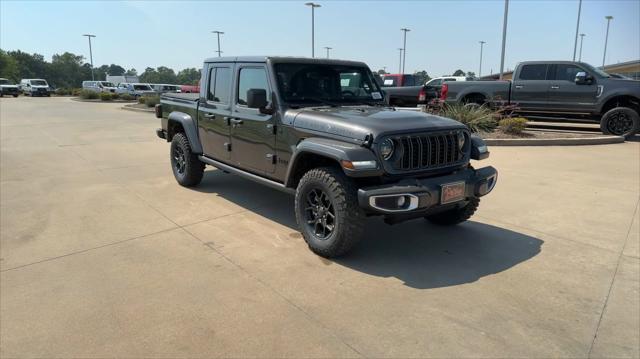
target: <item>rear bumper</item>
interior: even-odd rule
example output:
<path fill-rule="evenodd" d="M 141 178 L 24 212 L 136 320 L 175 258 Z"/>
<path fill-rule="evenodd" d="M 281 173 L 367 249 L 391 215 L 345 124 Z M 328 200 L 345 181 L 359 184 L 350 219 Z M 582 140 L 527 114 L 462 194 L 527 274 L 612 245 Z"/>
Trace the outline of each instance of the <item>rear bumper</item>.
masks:
<path fill-rule="evenodd" d="M 360 188 L 358 192 L 359 205 L 368 213 L 393 215 L 429 212 L 437 211 L 439 206 L 444 209 L 464 203 L 471 198 L 477 198 L 485 195 L 492 191 L 497 181 L 497 171 L 490 166 L 476 170 L 469 168 L 450 175 L 423 179 L 410 179 L 402 180 L 396 183 L 379 186 Z M 454 183 L 464 183 L 464 196 L 458 202 L 442 204 L 441 199 L 442 186 Z M 400 207 L 393 207 L 399 198 L 404 196 L 404 205 Z"/>

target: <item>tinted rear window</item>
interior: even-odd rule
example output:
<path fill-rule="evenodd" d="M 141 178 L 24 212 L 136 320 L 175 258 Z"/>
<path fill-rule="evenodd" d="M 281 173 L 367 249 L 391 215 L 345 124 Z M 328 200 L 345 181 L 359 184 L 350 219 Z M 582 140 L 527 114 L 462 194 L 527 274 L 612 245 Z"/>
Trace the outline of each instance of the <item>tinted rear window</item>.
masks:
<path fill-rule="evenodd" d="M 546 80 L 547 64 L 532 64 L 530 65 L 523 65 L 519 75 L 520 80 Z"/>

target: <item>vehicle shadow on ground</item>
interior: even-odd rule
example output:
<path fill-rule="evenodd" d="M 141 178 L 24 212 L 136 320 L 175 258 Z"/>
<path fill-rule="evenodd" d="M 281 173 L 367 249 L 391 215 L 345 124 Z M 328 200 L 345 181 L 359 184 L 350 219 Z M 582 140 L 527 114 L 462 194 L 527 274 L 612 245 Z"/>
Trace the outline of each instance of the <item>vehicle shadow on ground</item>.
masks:
<path fill-rule="evenodd" d="M 419 289 L 447 287 L 474 282 L 481 278 L 504 271 L 530 259 L 540 253 L 543 241 L 521 233 L 471 220 L 458 226 L 444 227 L 433 225 L 422 219 L 415 220 L 391 226 L 384 223 L 380 217 L 367 218 L 364 238 L 350 254 L 340 258 L 329 260 L 321 259 L 326 264 L 335 263 L 371 275 L 382 277 L 395 277 L 404 282 L 407 286 Z M 194 189 L 207 193 L 214 193 L 259 215 L 288 227 L 294 232 L 298 232 L 293 209 L 293 196 L 220 171 L 207 171 L 202 183 Z"/>

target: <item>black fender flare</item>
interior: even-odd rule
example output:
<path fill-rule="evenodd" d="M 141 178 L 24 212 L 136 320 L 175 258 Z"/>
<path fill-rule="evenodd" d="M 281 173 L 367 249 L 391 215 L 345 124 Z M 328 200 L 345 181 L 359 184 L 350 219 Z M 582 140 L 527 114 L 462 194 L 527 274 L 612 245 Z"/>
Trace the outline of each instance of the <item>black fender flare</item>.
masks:
<path fill-rule="evenodd" d="M 604 105 L 608 103 L 611 100 L 620 97 L 630 97 L 634 99 L 640 103 L 640 98 L 639 94 L 633 93 L 625 89 L 621 89 L 619 90 L 615 90 L 610 93 L 606 93 L 606 97 L 601 98 L 597 103 L 597 107 L 596 110 L 599 115 L 604 115 L 603 111 Z"/>
<path fill-rule="evenodd" d="M 382 174 L 382 168 L 376 156 L 372 150 L 357 144 L 331 139 L 314 137 L 302 140 L 295 146 L 291 146 L 292 154 L 287 170 L 285 180 L 285 186 L 290 187 L 293 185 L 295 170 L 300 163 L 303 154 L 315 154 L 336 161 L 348 177 L 362 177 L 377 176 Z M 342 161 L 374 161 L 378 162 L 378 168 L 369 170 L 356 170 L 344 168 L 341 164 Z"/>
<path fill-rule="evenodd" d="M 194 154 L 202 154 L 202 147 L 198 135 L 198 131 L 196 123 L 191 116 L 185 113 L 177 111 L 169 113 L 168 120 L 168 124 L 175 122 L 180 123 L 184 130 L 190 145 L 191 149 Z M 173 134 L 168 134 L 167 139 L 171 138 Z"/>

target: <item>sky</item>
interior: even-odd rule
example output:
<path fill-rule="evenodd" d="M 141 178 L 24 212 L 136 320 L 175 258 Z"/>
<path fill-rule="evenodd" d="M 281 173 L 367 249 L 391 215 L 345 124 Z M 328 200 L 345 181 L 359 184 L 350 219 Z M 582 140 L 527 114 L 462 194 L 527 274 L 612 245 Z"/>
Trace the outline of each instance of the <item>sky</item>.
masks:
<path fill-rule="evenodd" d="M 82 34 L 95 34 L 92 44 L 94 65 L 116 64 L 143 72 L 146 67 L 167 66 L 177 71 L 189 67 L 199 68 L 204 58 L 216 56 L 217 42 L 212 30 L 224 31 L 221 40 L 223 56 L 262 55 L 311 56 L 311 9 L 301 1 L 18 1 L 0 0 L 0 49 L 42 54 L 50 61 L 52 55 L 66 51 L 82 55 L 89 61 L 88 41 Z M 394 1 L 316 1 L 321 7 L 315 10 L 315 39 L 316 57 L 326 57 L 325 46 L 332 47 L 331 58 L 365 61 L 373 71 L 383 68 L 392 73 L 398 73 L 403 26 L 412 30 L 407 34 L 406 73 L 424 69 L 433 77 L 452 73 L 458 68 L 479 73 L 480 41 L 485 41 L 482 71 L 483 75 L 499 72 L 504 6 L 504 0 Z M 579 0 L 510 0 L 509 7 L 505 62 L 505 69 L 513 69 L 517 62 L 531 60 L 572 60 Z M 585 33 L 582 60 L 597 66 L 602 65 L 606 26 L 605 15 L 612 15 L 606 64 L 640 59 L 640 0 L 583 0 L 579 32 Z"/>

